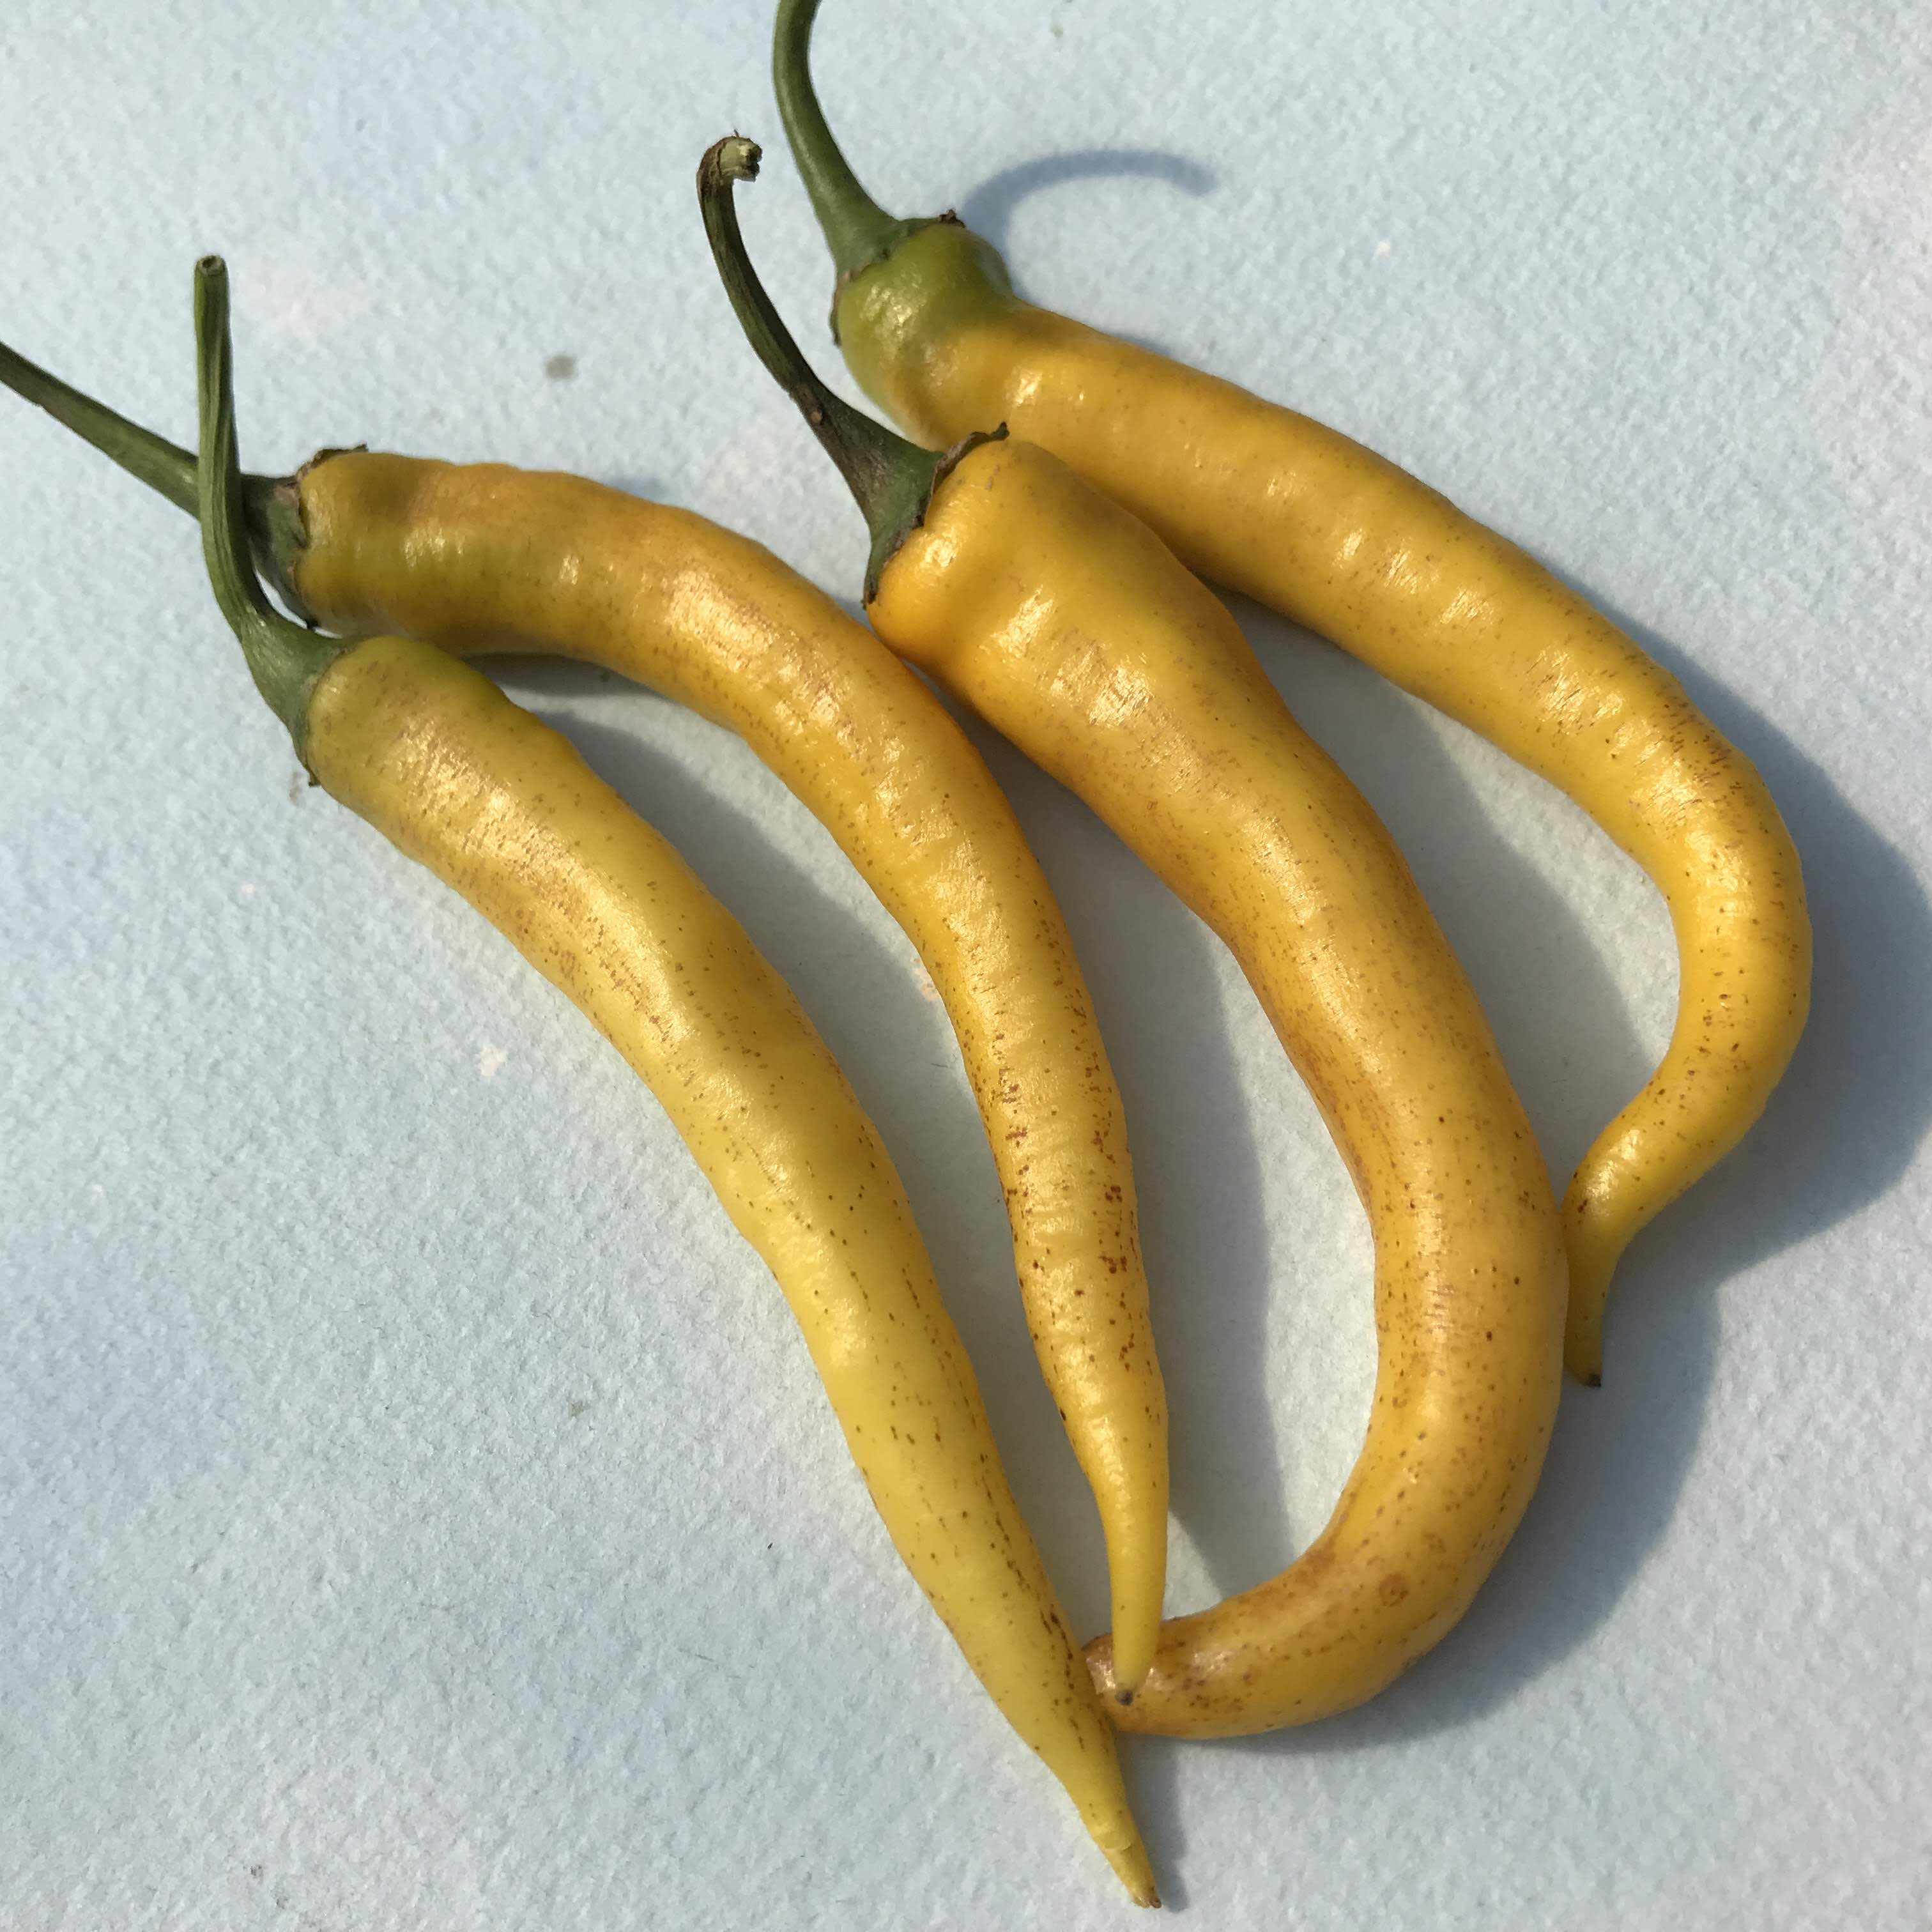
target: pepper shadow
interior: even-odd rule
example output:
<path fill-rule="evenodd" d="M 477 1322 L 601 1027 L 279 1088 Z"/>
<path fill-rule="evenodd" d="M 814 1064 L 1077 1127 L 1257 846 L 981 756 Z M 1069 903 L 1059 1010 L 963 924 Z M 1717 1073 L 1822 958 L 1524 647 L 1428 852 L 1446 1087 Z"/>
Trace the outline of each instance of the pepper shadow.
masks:
<path fill-rule="evenodd" d="M 1005 169 L 986 179 L 958 204 L 956 211 L 962 223 L 1004 253 L 1013 213 L 1019 202 L 1042 190 L 1096 178 L 1147 178 L 1162 182 L 1196 199 L 1211 191 L 1219 178 L 1214 170 L 1189 158 L 1159 150 L 1096 148 L 1045 156 Z"/>
<path fill-rule="evenodd" d="M 1547 1463 L 1524 1523 L 1461 1624 L 1402 1678 L 1366 1706 L 1312 1727 L 1211 1746 L 1262 1756 L 1348 1754 L 1406 1744 L 1496 1709 L 1580 1644 L 1608 1616 L 1670 1520 L 1700 1431 L 1719 1344 L 1717 1289 L 1740 1270 L 1824 1231 L 1878 1198 L 1906 1171 L 1932 1120 L 1932 998 L 1920 969 L 1932 946 L 1932 909 L 1904 854 L 1851 806 L 1824 770 L 1735 692 L 1686 664 L 1682 652 L 1594 599 L 1673 674 L 1764 775 L 1800 850 L 1817 940 L 1811 1018 L 1789 1072 L 1744 1142 L 1632 1244 L 1612 1291 L 1603 1389 L 1566 1388 Z M 1410 766 L 1380 742 L 1391 713 L 1408 703 L 1364 668 L 1322 646 L 1294 652 L 1276 681 L 1396 830 L 1478 988 L 1546 1147 L 1568 1136 L 1575 1101 L 1552 1119 L 1555 1078 L 1544 1024 L 1507 989 L 1519 976 L 1502 956 L 1508 929 L 1487 938 L 1478 929 L 1498 902 L 1531 911 L 1542 889 L 1523 886 L 1486 841 L 1480 866 L 1456 885 L 1450 848 L 1480 832 L 1480 813 L 1438 758 Z M 1579 932 L 1552 997 L 1595 1027 L 1608 979 Z M 1598 1124 L 1628 1092 L 1599 1084 L 1606 1060 L 1576 1073 Z M 1143 1772 L 1162 1811 L 1178 1802 L 1178 1781 L 1165 1754 Z M 1243 608 L 1252 632 L 1300 636 L 1289 626 Z"/>
<path fill-rule="evenodd" d="M 1198 200 L 1214 189 L 1220 178 L 1215 170 L 1190 158 L 1156 149 L 1095 148 L 1047 155 L 1002 170 L 983 181 L 958 204 L 956 212 L 964 224 L 1006 255 L 1015 211 L 1022 202 L 1035 194 L 1068 184 L 1096 179 L 1136 178 L 1156 181 Z M 1162 353 L 1162 345 L 1138 337 L 1124 335 L 1120 338 Z"/>
<path fill-rule="evenodd" d="M 504 656 L 484 661 L 515 699 L 565 733 L 600 776 L 673 844 L 791 987 L 877 1126 L 904 1185 L 944 1299 L 970 1355 L 1012 1487 L 1076 1628 L 1102 1629 L 1108 1620 L 1105 1552 L 1092 1502 L 1040 1374 L 1020 1303 L 1002 1191 L 950 1025 L 922 984 L 910 946 L 895 951 L 814 882 L 763 829 L 777 812 L 790 812 L 844 866 L 830 836 L 796 800 L 771 796 L 776 784 L 747 746 L 661 695 L 590 665 Z M 658 743 L 570 710 L 572 698 L 616 686 L 640 705 L 676 713 L 676 730 L 724 742 L 759 815 L 714 781 L 696 782 Z"/>

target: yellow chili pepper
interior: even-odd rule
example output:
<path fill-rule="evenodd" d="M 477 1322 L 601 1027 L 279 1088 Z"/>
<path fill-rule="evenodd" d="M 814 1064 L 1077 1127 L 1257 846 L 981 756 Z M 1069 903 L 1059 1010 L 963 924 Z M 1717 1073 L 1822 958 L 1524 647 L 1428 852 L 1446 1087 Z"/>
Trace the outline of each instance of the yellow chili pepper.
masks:
<path fill-rule="evenodd" d="M 213 257 L 198 265 L 195 286 L 200 388 L 200 508 L 208 571 L 258 686 L 320 784 L 472 904 L 586 1014 L 652 1088 L 738 1228 L 770 1264 L 792 1306 L 860 1472 L 901 1556 L 1009 1720 L 1055 1773 L 1137 1902 L 1158 1903 L 1106 1726 L 1032 1540 L 1007 1487 L 968 1360 L 942 1304 L 902 1186 L 874 1128 L 787 986 L 668 844 L 589 770 L 568 741 L 509 702 L 480 674 L 428 644 L 388 636 L 348 642 L 308 633 L 273 614 L 249 562 L 235 436 L 225 268 Z"/>
<path fill-rule="evenodd" d="M 349 451 L 326 454 L 290 479 L 244 478 L 244 499 L 264 567 L 296 610 L 340 634 L 398 632 L 465 656 L 508 650 L 582 658 L 649 684 L 740 735 L 824 824 L 911 940 L 952 1021 L 1002 1182 L 1028 1322 L 1044 1376 L 1096 1501 L 1106 1540 L 1123 1690 L 1130 1694 L 1150 1664 L 1162 1607 L 1168 1494 L 1166 1401 L 1153 1340 L 1124 1114 L 1086 986 L 1056 902 L 997 781 L 945 709 L 872 634 L 764 548 L 698 516 L 575 478 Z M 194 458 L 75 392 L 0 344 L 0 377 L 185 508 L 195 502 Z"/>
<path fill-rule="evenodd" d="M 1576 1168 L 1562 1205 L 1571 1280 L 1567 1361 L 1579 1379 L 1600 1381 L 1603 1310 L 1617 1261 L 1641 1228 L 1736 1144 L 1759 1115 L 1792 1054 L 1808 1013 L 1812 946 L 1798 856 L 1760 776 L 1665 672 L 1619 629 L 1519 549 L 1394 466 L 1336 431 L 1215 378 L 1018 299 L 998 253 L 956 220 L 895 221 L 864 193 L 830 136 L 811 88 L 806 50 L 818 0 L 778 0 L 773 66 L 782 118 L 840 272 L 833 328 L 854 377 L 908 434 L 937 448 L 995 420 L 1048 450 L 1146 521 L 1187 564 L 1326 637 L 1558 786 L 1643 867 L 1667 900 L 1679 956 L 1678 1015 L 1667 1052 L 1642 1090 L 1604 1128 Z"/>
<path fill-rule="evenodd" d="M 712 148 L 700 170 L 700 196 L 721 274 L 749 338 L 838 463 L 873 528 L 866 606 L 878 633 L 1083 798 L 1231 946 L 1318 1105 L 1360 1193 L 1376 1238 L 1378 1376 L 1365 1446 L 1332 1520 L 1312 1548 L 1276 1579 L 1201 1614 L 1164 1625 L 1154 1667 L 1120 1725 L 1189 1736 L 1243 1732 L 1313 1720 L 1370 1696 L 1444 1634 L 1463 1612 L 1520 1518 L 1538 1475 L 1558 1399 L 1565 1274 L 1556 1211 L 1540 1156 L 1474 994 L 1388 832 L 1343 774 L 1294 723 L 1227 612 L 1145 526 L 1044 452 L 1014 439 L 974 437 L 939 458 L 901 441 L 818 386 L 745 260 L 731 201 L 733 182 L 755 176 L 758 148 L 735 137 Z M 1111 1644 L 1089 1647 L 1096 1683 L 1112 1688 Z"/>

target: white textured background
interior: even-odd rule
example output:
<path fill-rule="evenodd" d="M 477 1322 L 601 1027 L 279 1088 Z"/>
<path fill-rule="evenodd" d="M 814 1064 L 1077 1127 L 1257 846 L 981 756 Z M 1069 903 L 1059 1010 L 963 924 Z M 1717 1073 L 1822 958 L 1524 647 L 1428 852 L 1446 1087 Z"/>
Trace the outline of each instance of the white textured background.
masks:
<path fill-rule="evenodd" d="M 254 694 L 202 584 L 186 520 L 0 395 L 0 1918 L 10 1928 L 1098 1928 L 1124 1922 L 1111 1880 L 895 1567 L 775 1291 L 633 1078 L 559 996 L 452 897 L 317 793 Z M 1608 1383 L 1567 1397 L 1547 1474 L 1521 1535 L 1463 1627 L 1399 1686 L 1306 1734 L 1210 1746 L 1132 1744 L 1130 1773 L 1166 1890 L 1193 1925 L 1916 1928 L 1931 1877 L 1926 1161 L 1931 1114 L 1932 25 L 1910 0 L 1708 0 L 1672 8 L 827 0 L 819 71 L 834 122 L 881 199 L 908 212 L 950 202 L 1054 305 L 1148 340 L 1346 428 L 1526 544 L 1613 612 L 1761 764 L 1806 864 L 1818 927 L 1810 1032 L 1769 1114 L 1630 1256 L 1613 1306 Z M 748 530 L 842 594 L 862 548 L 836 478 L 738 341 L 704 250 L 689 179 L 698 154 L 736 126 L 774 146 L 745 224 L 770 283 L 829 370 L 824 258 L 777 151 L 763 7 L 13 3 L 0 29 L 0 336 L 181 438 L 192 426 L 189 268 L 226 254 L 237 300 L 244 455 L 259 470 L 362 440 L 622 481 Z M 1174 1608 L 1277 1569 L 1319 1527 L 1366 1412 L 1372 1341 L 1363 1218 L 1255 1003 L 1208 937 L 1078 806 L 982 736 L 1062 892 L 1108 1028 L 1131 1115 L 1175 1427 Z M 879 1118 L 984 1378 L 1016 1485 L 1078 1622 L 1105 1609 L 1090 1510 L 1037 1382 L 1009 1282 L 998 1196 L 956 1055 L 907 948 L 826 838 L 735 741 L 595 674 L 512 668 L 511 688 L 562 724 L 687 854 L 794 982 Z M 1299 715 L 1340 755 L 1406 845 L 1475 976 L 1555 1168 L 1636 1084 L 1665 1037 L 1674 993 L 1659 902 L 1575 811 L 1459 729 L 1245 607 L 1240 614 Z"/>

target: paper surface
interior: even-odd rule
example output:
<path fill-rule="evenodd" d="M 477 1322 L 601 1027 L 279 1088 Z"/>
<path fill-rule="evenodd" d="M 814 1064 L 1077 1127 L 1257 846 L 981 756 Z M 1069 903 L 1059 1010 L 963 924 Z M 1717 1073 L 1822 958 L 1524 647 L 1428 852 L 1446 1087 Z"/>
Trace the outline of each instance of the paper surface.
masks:
<path fill-rule="evenodd" d="M 1014 1741 L 892 1557 L 769 1277 L 733 1233 L 647 1094 L 561 998 L 427 875 L 299 777 L 208 598 L 189 522 L 11 398 L 0 396 L 0 1916 L 21 1928 L 1102 1927 L 1128 1910 L 1052 1782 Z M 1925 587 L 1932 580 L 1932 29 L 1922 8 L 1471 8 L 828 2 L 820 34 L 821 92 L 868 184 L 904 212 L 952 206 L 1004 250 L 1034 298 L 1171 351 L 1336 424 L 1442 488 L 1601 602 L 1759 764 L 1805 864 L 1817 934 L 1815 1016 L 1759 1129 L 1632 1250 L 1611 1310 L 1608 1380 L 1570 1392 L 1531 1514 L 1465 1624 L 1424 1664 L 1360 1712 L 1303 1732 L 1213 1746 L 1126 1747 L 1129 1774 L 1170 1906 L 1200 1931 L 1295 1926 L 1906 1928 L 1928 1894 L 1928 1115 L 1932 1115 Z M 736 128 L 764 140 L 765 179 L 740 198 L 762 270 L 820 364 L 830 277 L 769 98 L 766 8 L 28 4 L 0 47 L 0 176 L 10 230 L 1 336 L 128 413 L 190 440 L 194 257 L 230 265 L 244 461 L 274 471 L 318 445 L 573 470 L 742 528 L 848 599 L 863 542 L 856 514 L 784 400 L 750 359 L 715 286 L 691 177 L 704 147 Z M 1175 1438 L 1172 1610 L 1187 1609 L 1280 1568 L 1319 1528 L 1353 1460 L 1373 1366 L 1366 1227 L 1307 1098 L 1219 945 L 1082 808 L 979 733 L 1069 916 L 1127 1098 Z M 1039 1386 L 984 1142 L 943 1015 L 909 948 L 826 837 L 742 747 L 663 700 L 576 670 L 510 667 L 508 686 L 561 725 L 682 849 L 792 982 L 872 1110 L 910 1193 L 976 1364 L 1017 1491 L 1077 1625 L 1106 1612 L 1091 1507 Z M 1592 826 L 1540 783 L 1350 662 L 1249 606 L 1238 610 L 1270 674 L 1401 838 L 1484 998 L 1554 1169 L 1562 1175 L 1660 1049 L 1670 1022 L 1668 922 L 1654 893 Z"/>

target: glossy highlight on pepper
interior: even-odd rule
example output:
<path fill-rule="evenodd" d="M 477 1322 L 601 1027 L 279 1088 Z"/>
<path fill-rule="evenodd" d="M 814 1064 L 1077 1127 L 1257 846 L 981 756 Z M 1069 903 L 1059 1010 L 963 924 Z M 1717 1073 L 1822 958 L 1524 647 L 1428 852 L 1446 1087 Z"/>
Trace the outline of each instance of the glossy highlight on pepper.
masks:
<path fill-rule="evenodd" d="M 198 265 L 194 283 L 201 399 L 199 504 L 208 575 L 257 684 L 319 784 L 472 903 L 606 1035 L 655 1093 L 738 1228 L 768 1263 L 793 1309 L 859 1469 L 901 1556 L 1010 1722 L 1048 1764 L 1138 1903 L 1158 1904 L 1107 1729 L 1030 1535 L 1007 1488 L 970 1364 L 941 1301 L 902 1186 L 873 1126 L 786 986 L 669 845 L 590 772 L 568 740 L 511 703 L 480 673 L 430 644 L 397 637 L 319 638 L 274 614 L 249 565 L 234 428 L 225 268 L 212 257 Z"/>
<path fill-rule="evenodd" d="M 1364 1446 L 1330 1522 L 1312 1547 L 1271 1582 L 1164 1626 L 1154 1667 L 1131 1706 L 1110 1712 L 1124 1728 L 1191 1736 L 1226 1736 L 1314 1720 L 1372 1696 L 1446 1633 L 1465 1610 L 1522 1516 L 1539 1474 L 1560 1394 L 1565 1272 L 1555 1206 L 1541 1160 L 1474 996 L 1391 838 L 1358 791 L 1292 719 L 1226 610 L 1139 520 L 1018 436 L 982 436 L 940 456 L 914 448 L 819 388 L 745 257 L 731 201 L 734 182 L 755 176 L 758 148 L 736 137 L 714 146 L 700 169 L 699 194 L 722 280 L 752 344 L 837 462 L 869 435 L 868 462 L 842 469 L 873 530 L 869 616 L 880 636 L 1081 796 L 1230 946 L 1319 1107 L 1364 1204 L 1375 1240 L 1378 1366 Z M 1088 1653 L 1097 1685 L 1113 1688 L 1112 1645 L 1102 1638 Z M 872 488 L 885 463 L 901 472 L 891 490 Z"/>
<path fill-rule="evenodd" d="M 1603 1312 L 1617 1262 L 1640 1230 L 1744 1137 L 1787 1065 L 1808 1012 L 1812 944 L 1798 855 L 1762 778 L 1666 673 L 1606 618 L 1518 548 L 1407 473 L 1335 430 L 1168 358 L 1023 302 L 992 248 L 952 220 L 900 221 L 885 214 L 859 184 L 826 124 L 810 82 L 807 47 L 818 0 L 778 0 L 773 75 L 782 120 L 838 270 L 833 328 L 854 378 L 909 435 L 936 448 L 995 420 L 1052 453 L 1148 523 L 1189 566 L 1330 639 L 1558 786 L 1646 871 L 1669 904 L 1678 957 L 1678 1016 L 1666 1053 L 1643 1087 L 1604 1129 L 1576 1168 L 1562 1204 L 1571 1280 L 1567 1360 L 1580 1380 L 1600 1380 Z"/>

